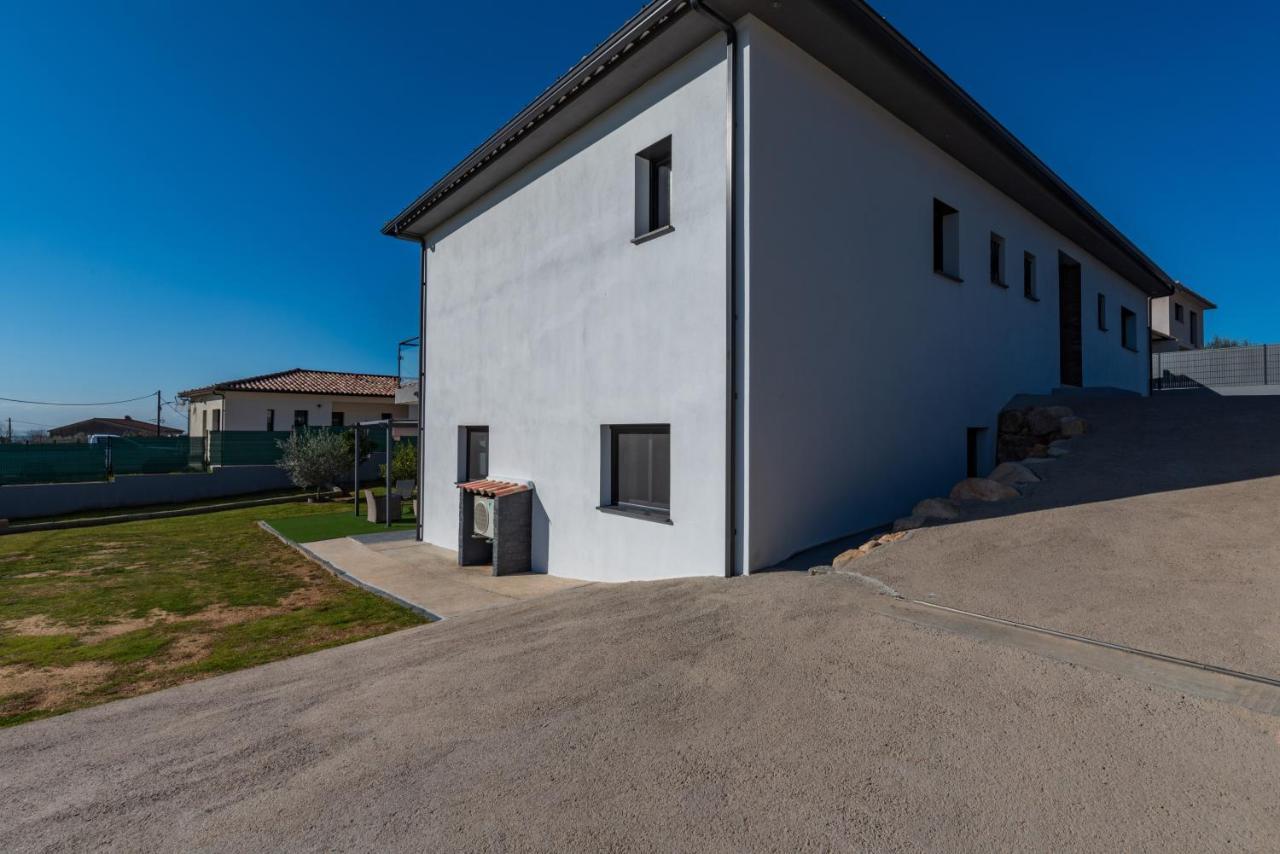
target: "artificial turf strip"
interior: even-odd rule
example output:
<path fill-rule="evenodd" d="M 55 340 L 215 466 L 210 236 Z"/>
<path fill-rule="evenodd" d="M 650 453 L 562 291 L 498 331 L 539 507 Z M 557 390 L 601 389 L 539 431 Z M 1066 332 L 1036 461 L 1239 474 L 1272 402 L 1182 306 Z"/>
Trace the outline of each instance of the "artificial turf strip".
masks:
<path fill-rule="evenodd" d="M 416 530 L 416 521 L 408 512 L 403 519 L 393 522 L 389 530 L 385 524 L 370 523 L 363 515 L 357 518 L 349 508 L 340 512 L 324 514 L 315 514 L 270 520 L 271 527 L 284 536 L 297 543 L 306 543 L 357 535 L 412 530 Z"/>

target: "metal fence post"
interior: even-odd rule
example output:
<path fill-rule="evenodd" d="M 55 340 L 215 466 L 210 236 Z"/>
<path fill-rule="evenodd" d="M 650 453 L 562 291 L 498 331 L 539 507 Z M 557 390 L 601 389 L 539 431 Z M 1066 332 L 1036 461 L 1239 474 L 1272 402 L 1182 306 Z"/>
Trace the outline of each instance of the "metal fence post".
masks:
<path fill-rule="evenodd" d="M 1268 345 L 1264 344 L 1263 347 L 1263 375 L 1264 385 L 1269 384 L 1269 358 Z"/>

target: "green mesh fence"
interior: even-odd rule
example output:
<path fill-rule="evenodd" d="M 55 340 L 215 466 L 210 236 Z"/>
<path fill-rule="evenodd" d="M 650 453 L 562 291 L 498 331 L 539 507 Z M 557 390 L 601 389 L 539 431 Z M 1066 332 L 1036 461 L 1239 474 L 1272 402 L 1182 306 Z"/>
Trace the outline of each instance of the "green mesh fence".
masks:
<path fill-rule="evenodd" d="M 290 433 L 286 431 L 220 431 L 211 433 L 209 437 L 209 460 L 211 466 L 268 465 L 275 465 L 282 455 L 278 442 L 288 437 Z"/>
<path fill-rule="evenodd" d="M 184 472 L 192 468 L 189 460 L 190 444 L 188 437 L 115 437 L 110 440 L 110 464 L 113 475 Z"/>
<path fill-rule="evenodd" d="M 106 444 L 69 444 L 35 444 L 31 445 L 11 444 L 0 445 L 0 485 L 42 483 L 101 481 L 107 479 Z"/>

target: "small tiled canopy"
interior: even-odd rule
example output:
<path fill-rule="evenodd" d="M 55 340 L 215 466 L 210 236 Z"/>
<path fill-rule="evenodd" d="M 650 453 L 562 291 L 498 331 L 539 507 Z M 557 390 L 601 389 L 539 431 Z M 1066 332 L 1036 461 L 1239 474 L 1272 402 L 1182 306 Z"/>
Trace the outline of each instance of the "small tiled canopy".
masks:
<path fill-rule="evenodd" d="M 485 479 L 459 484 L 458 488 L 463 491 L 490 497 L 496 498 L 521 492 L 527 491 L 531 488 L 526 484 L 507 481 Z"/>

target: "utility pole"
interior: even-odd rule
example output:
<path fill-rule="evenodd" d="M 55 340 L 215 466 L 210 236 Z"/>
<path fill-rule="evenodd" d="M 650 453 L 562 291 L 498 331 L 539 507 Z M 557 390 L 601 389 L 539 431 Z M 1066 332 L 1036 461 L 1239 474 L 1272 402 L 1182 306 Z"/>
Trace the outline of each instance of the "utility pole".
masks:
<path fill-rule="evenodd" d="M 156 436 L 161 437 L 161 391 L 157 389 L 156 396 Z"/>
<path fill-rule="evenodd" d="M 7 440 L 9 444 L 12 444 L 12 419 L 10 416 L 7 420 Z"/>

